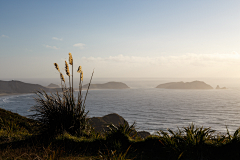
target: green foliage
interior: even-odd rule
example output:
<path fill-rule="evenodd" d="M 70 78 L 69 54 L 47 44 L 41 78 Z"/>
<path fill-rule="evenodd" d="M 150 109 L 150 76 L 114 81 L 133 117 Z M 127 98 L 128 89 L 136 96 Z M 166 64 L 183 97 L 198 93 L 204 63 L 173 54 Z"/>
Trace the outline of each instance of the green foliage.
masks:
<path fill-rule="evenodd" d="M 126 157 L 129 150 L 131 146 L 129 146 L 127 150 L 123 153 L 124 152 L 118 153 L 117 154 L 116 150 L 112 151 L 114 150 L 110 150 L 106 149 L 105 152 L 103 152 L 99 151 L 99 155 L 100 159 L 105 160 L 133 160 L 131 159 L 127 159 Z"/>
<path fill-rule="evenodd" d="M 109 130 L 106 135 L 106 144 L 109 149 L 110 147 L 111 153 L 113 150 L 115 154 L 115 151 L 117 155 L 118 155 L 123 152 L 123 151 L 127 149 L 127 148 L 130 144 L 130 139 L 129 141 L 130 135 L 130 134 L 136 132 L 135 129 L 135 123 L 133 123 L 130 127 L 129 125 L 126 121 L 124 124 L 120 124 L 119 126 L 116 126 L 112 124 L 108 126 Z"/>
<path fill-rule="evenodd" d="M 236 141 L 240 140 L 240 128 L 238 128 L 234 133 L 233 135 L 230 135 L 229 131 L 227 128 L 227 133 L 225 137 L 224 138 L 230 142 L 232 141 Z"/>
<path fill-rule="evenodd" d="M 188 127 L 184 127 L 184 130 L 186 134 L 185 136 L 186 138 L 187 144 L 196 145 L 202 145 L 207 142 L 212 138 L 215 136 L 211 135 L 216 131 L 214 130 L 209 129 L 211 128 L 204 128 L 202 127 L 198 128 L 193 125 L 195 124 L 192 124 Z"/>
<path fill-rule="evenodd" d="M 7 121 L 0 118 L 1 129 L 0 130 L 0 143 L 3 142 L 10 142 L 12 141 L 25 139 L 25 138 L 30 136 L 31 135 L 25 128 L 21 127 L 12 121 Z"/>
<path fill-rule="evenodd" d="M 211 140 L 217 138 L 212 134 L 216 131 L 210 129 L 210 128 L 197 127 L 192 124 L 187 127 L 183 127 L 183 129 L 182 130 L 178 128 L 178 131 L 175 132 L 169 129 L 168 128 L 168 133 L 161 130 L 158 132 L 160 136 L 161 137 L 159 141 L 164 145 L 166 150 L 175 154 L 178 158 L 179 160 L 182 156 L 189 155 L 194 155 L 198 157 L 204 156 L 202 155 L 204 149 L 206 151 L 207 145 L 214 142 L 215 141 Z"/>
<path fill-rule="evenodd" d="M 116 133 L 122 133 L 126 135 L 130 136 L 130 134 L 132 134 L 136 133 L 135 126 L 135 121 L 130 127 L 129 125 L 125 120 L 124 124 L 120 124 L 119 126 L 114 126 L 116 125 L 111 124 L 108 126 L 109 130 L 108 134 L 111 134 L 109 135 Z"/>
<path fill-rule="evenodd" d="M 130 126 L 126 127 L 115 127 L 106 134 L 105 137 L 77 137 L 65 132 L 52 139 L 45 138 L 40 135 L 31 137 L 27 139 L 12 139 L 12 141 L 1 141 L 0 146 L 0 159 L 59 159 L 71 157 L 71 159 L 103 159 L 110 160 L 108 159 L 118 160 L 130 158 L 141 159 L 147 159 L 156 160 L 161 159 L 171 160 L 182 159 L 180 160 L 211 159 L 225 160 L 232 159 L 240 159 L 239 150 L 240 146 L 239 129 L 235 131 L 235 133 L 231 135 L 229 132 L 225 135 L 213 135 L 214 131 L 209 128 L 197 127 L 192 124 L 187 127 L 184 127 L 175 131 L 169 130 L 167 132 L 159 131 L 159 135 L 152 135 L 143 140 L 136 141 L 133 139 L 129 140 Z M 9 125 L 10 130 L 17 136 L 19 136 L 23 128 L 9 123 L 4 123 L 4 126 Z M 0 131 L 0 135 L 3 134 L 7 135 L 7 130 L 3 126 Z"/>
<path fill-rule="evenodd" d="M 19 115 L 19 114 L 8 111 L 0 108 L 0 129 L 5 129 L 3 128 L 9 127 L 13 129 L 17 127 L 23 128 L 27 130 L 27 131 L 32 133 L 36 133 L 38 130 L 39 125 L 40 125 L 38 121 L 33 120 Z"/>
<path fill-rule="evenodd" d="M 21 140 L 31 136 L 32 134 L 36 134 L 38 132 L 38 128 L 39 124 L 38 122 L 27 118 L 19 115 L 10 111 L 7 111 L 3 109 L 0 109 L 0 143 L 4 143 L 19 140 Z"/>

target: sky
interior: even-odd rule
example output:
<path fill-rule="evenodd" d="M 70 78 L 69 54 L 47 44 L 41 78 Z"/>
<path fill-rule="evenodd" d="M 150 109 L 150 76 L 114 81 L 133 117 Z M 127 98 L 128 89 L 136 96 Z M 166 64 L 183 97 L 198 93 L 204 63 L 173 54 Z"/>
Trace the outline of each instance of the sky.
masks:
<path fill-rule="evenodd" d="M 59 0 L 53 0 L 49 1 L 45 0 L 38 1 L 24 0 L 0 0 L 0 79 L 37 78 L 55 78 L 60 76 L 52 63 L 58 63 L 60 69 L 64 74 L 64 61 L 68 59 L 68 53 L 71 52 L 74 60 L 74 70 L 77 71 L 78 66 L 81 65 L 84 73 L 84 77 L 90 77 L 94 69 L 94 78 L 200 78 L 240 78 L 240 0 L 203 0 L 199 1 L 187 0 L 153 0 L 149 1 L 143 0 L 90 0 L 86 1 L 80 0 L 71 0 L 67 1 Z"/>

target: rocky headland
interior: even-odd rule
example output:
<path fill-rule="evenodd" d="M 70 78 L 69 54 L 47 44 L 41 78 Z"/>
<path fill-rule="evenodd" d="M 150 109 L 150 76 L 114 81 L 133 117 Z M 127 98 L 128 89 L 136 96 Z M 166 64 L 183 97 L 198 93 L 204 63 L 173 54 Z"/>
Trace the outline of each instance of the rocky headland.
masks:
<path fill-rule="evenodd" d="M 106 82 L 108 83 L 100 84 L 92 84 L 90 85 L 90 89 L 129 89 L 129 87 L 125 84 L 121 82 Z M 88 84 L 84 85 L 83 84 L 83 89 L 87 89 L 88 88 Z"/>
<path fill-rule="evenodd" d="M 173 82 L 161 84 L 156 87 L 156 88 L 171 89 L 213 89 L 213 87 L 209 85 L 202 81 L 195 81 L 191 82 Z"/>
<path fill-rule="evenodd" d="M 113 124 L 115 126 L 124 125 L 126 123 L 129 125 L 127 121 L 121 116 L 115 113 L 111 113 L 113 114 L 109 114 L 102 117 L 95 117 L 89 118 L 89 121 L 92 126 L 95 130 L 95 131 L 99 132 L 103 132 L 108 131 L 108 125 Z M 136 131 L 137 135 L 141 137 L 141 138 L 145 138 L 150 135 L 150 133 L 145 131 Z"/>

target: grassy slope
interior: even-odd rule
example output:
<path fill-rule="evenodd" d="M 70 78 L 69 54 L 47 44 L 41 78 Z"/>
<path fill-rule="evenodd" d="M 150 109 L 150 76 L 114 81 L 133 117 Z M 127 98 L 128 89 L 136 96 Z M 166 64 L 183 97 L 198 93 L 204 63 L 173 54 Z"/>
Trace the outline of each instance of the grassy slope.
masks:
<path fill-rule="evenodd" d="M 99 159 L 99 151 L 107 156 L 112 151 L 116 150 L 116 153 L 125 153 L 129 146 L 130 146 L 128 154 L 131 158 L 135 157 L 135 159 L 177 159 L 181 155 L 182 155 L 180 159 L 231 159 L 240 159 L 239 148 L 240 150 L 240 132 L 234 137 L 229 138 L 226 136 L 221 140 L 217 140 L 220 142 L 214 142 L 211 140 L 205 140 L 201 143 L 197 142 L 194 137 L 199 133 L 204 133 L 199 131 L 197 134 L 190 134 L 191 137 L 178 136 L 178 134 L 173 135 L 169 133 L 169 134 L 162 136 L 151 136 L 144 140 L 139 139 L 135 140 L 130 139 L 126 135 L 119 133 L 109 136 L 104 136 L 80 137 L 76 137 L 69 134 L 65 133 L 54 138 L 50 138 L 45 135 L 37 135 L 38 126 L 39 126 L 38 122 L 33 120 L 5 110 L 0 109 L 0 159 L 37 159 L 35 158 L 48 159 Z"/>
<path fill-rule="evenodd" d="M 0 108 L 0 129 L 3 129 L 9 125 L 15 126 L 27 131 L 31 133 L 35 132 L 36 131 L 39 124 L 37 121 L 21 116 L 19 114 L 8 111 Z"/>
<path fill-rule="evenodd" d="M 39 125 L 39 123 L 38 122 L 28 118 L 21 116 L 18 114 L 10 112 L 0 108 L 0 144 L 4 144 L 9 143 L 15 141 L 23 140 L 37 133 Z"/>
<path fill-rule="evenodd" d="M 62 145 L 61 137 L 54 140 L 50 140 L 45 136 L 38 135 L 39 127 L 39 123 L 36 121 L 22 116 L 16 113 L 11 112 L 0 108 L 0 159 L 38 159 L 38 158 L 43 159 L 57 159 L 61 157 L 61 159 L 77 159 L 84 160 L 92 157 L 88 157 L 70 156 L 72 155 L 66 156 L 61 156 L 64 154 L 62 148 L 63 147 L 56 147 L 56 145 L 50 145 L 54 141 L 58 144 Z M 70 138 L 68 139 L 73 139 L 68 135 L 65 136 Z M 77 141 L 79 139 L 75 138 Z"/>

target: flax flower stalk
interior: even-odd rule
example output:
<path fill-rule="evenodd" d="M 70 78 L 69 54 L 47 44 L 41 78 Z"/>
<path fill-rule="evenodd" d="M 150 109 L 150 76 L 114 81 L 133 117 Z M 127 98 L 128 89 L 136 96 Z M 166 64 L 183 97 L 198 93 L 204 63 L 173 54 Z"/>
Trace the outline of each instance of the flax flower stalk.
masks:
<path fill-rule="evenodd" d="M 54 63 L 55 68 L 60 72 L 60 70 L 57 63 Z"/>
<path fill-rule="evenodd" d="M 69 64 L 72 65 L 72 99 L 73 97 L 73 60 L 72 55 L 73 54 L 69 53 Z"/>
<path fill-rule="evenodd" d="M 67 61 L 65 61 L 65 67 L 66 73 L 69 78 L 69 88 L 71 91 L 71 87 L 70 74 L 69 67 Z"/>
<path fill-rule="evenodd" d="M 79 86 L 79 91 L 81 95 L 82 86 L 81 79 L 81 74 L 82 68 L 83 67 L 79 66 L 77 72 L 80 73 L 80 77 Z"/>
<path fill-rule="evenodd" d="M 65 70 L 67 75 L 70 76 L 69 67 L 67 61 L 65 61 Z"/>
<path fill-rule="evenodd" d="M 64 77 L 62 73 L 60 73 L 60 77 L 63 82 L 65 83 L 65 81 Z"/>
<path fill-rule="evenodd" d="M 80 76 L 82 83 L 83 81 L 83 71 L 81 71 L 81 78 Z"/>
<path fill-rule="evenodd" d="M 80 81 L 83 81 L 83 74 L 82 67 L 80 65 L 77 72 L 80 73 Z"/>
<path fill-rule="evenodd" d="M 90 86 L 94 72 L 94 69 L 92 73 L 92 74 L 88 87 L 85 97 L 83 105 L 85 106 L 85 102 L 87 97 Z M 82 77 L 81 76 L 81 78 L 82 78 Z"/>
<path fill-rule="evenodd" d="M 69 64 L 72 65 L 73 65 L 73 60 L 72 55 L 73 54 L 69 53 Z"/>
<path fill-rule="evenodd" d="M 60 74 L 61 86 L 63 86 L 62 83 L 63 80 L 65 83 L 65 80 L 61 72 L 60 71 L 59 67 L 57 63 L 54 63 L 55 68 L 57 69 Z"/>
<path fill-rule="evenodd" d="M 79 65 L 77 72 L 80 73 L 81 73 L 82 69 L 81 65 L 80 67 Z"/>
<path fill-rule="evenodd" d="M 62 90 L 63 92 L 63 85 L 62 83 L 63 81 L 65 85 L 65 80 L 63 74 L 60 72 L 61 85 Z M 66 88 L 66 85 L 65 86 Z"/>

